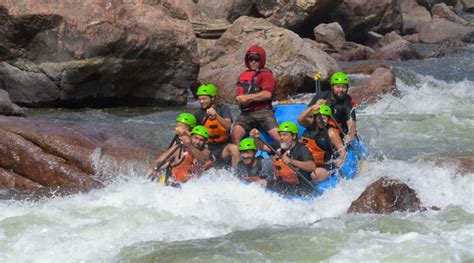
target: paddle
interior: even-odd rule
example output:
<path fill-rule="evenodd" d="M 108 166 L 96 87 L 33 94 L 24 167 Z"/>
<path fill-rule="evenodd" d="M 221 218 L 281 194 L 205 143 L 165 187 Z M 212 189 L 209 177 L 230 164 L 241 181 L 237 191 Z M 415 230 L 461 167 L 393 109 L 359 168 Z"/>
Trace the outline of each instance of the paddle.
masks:
<path fill-rule="evenodd" d="M 320 79 L 321 73 L 318 71 L 317 71 L 313 78 L 315 82 L 315 91 L 316 95 L 320 93 L 321 93 L 321 83 Z"/>
<path fill-rule="evenodd" d="M 182 144 L 177 144 L 175 148 L 159 163 L 155 166 L 154 171 L 160 172 L 162 166 L 166 163 L 177 150 L 182 148 Z M 151 179 L 152 182 L 158 178 L 158 179 L 161 183 L 161 178 L 166 175 L 166 173 L 161 176 L 157 177 L 153 176 Z"/>
<path fill-rule="evenodd" d="M 352 149 L 354 153 L 357 157 L 358 161 L 359 161 L 357 167 L 358 165 L 359 171 L 362 171 L 365 167 L 366 162 L 362 162 L 362 165 L 359 165 L 359 162 L 363 160 L 363 158 L 359 153 L 354 147 L 352 143 L 353 142 L 349 142 L 348 144 Z M 331 114 L 331 119 L 332 119 L 336 126 L 341 132 L 344 136 L 346 136 L 348 135 L 344 132 L 339 124 Z"/>
<path fill-rule="evenodd" d="M 317 193 L 321 195 L 323 193 L 317 189 L 306 177 L 299 172 L 299 170 L 292 165 L 289 164 L 288 166 L 296 173 L 298 177 L 308 185 L 312 189 L 316 190 Z M 274 152 L 281 160 L 283 156 L 270 145 L 266 142 L 264 140 L 260 140 L 261 142 L 269 148 L 271 152 Z"/>

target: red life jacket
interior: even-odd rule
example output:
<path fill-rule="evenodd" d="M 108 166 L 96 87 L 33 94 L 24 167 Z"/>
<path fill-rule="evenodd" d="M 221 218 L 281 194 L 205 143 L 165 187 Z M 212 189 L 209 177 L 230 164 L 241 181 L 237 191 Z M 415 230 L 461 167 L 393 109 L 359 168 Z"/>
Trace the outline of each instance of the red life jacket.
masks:
<path fill-rule="evenodd" d="M 271 70 L 264 68 L 256 71 L 252 70 L 247 70 L 240 75 L 236 88 L 236 94 L 241 95 L 254 94 L 262 91 L 261 87 L 258 86 L 257 81 L 258 75 L 263 72 L 268 71 L 271 73 Z M 270 106 L 271 106 L 271 99 L 267 101 L 252 102 L 241 106 L 242 109 L 251 110 L 251 111 L 256 110 Z"/>
<path fill-rule="evenodd" d="M 273 163 L 274 173 L 277 179 L 282 181 L 280 182 L 291 185 L 296 185 L 300 183 L 299 179 L 295 171 L 286 164 L 276 155 L 275 155 Z M 287 154 L 290 152 L 288 151 L 283 154 Z"/>
<path fill-rule="evenodd" d="M 199 162 L 193 157 L 191 149 L 190 150 L 187 146 L 184 152 L 183 151 L 183 156 L 178 163 L 173 165 L 171 169 L 172 173 L 171 177 L 174 181 L 178 183 L 182 183 L 194 177 L 200 176 L 206 169 L 210 168 L 212 161 L 208 160 L 204 162 Z"/>

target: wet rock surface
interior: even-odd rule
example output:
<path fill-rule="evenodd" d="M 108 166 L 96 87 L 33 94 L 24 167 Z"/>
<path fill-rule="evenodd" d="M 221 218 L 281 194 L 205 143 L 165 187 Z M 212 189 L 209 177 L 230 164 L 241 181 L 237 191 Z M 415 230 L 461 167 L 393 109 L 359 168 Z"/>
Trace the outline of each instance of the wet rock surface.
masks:
<path fill-rule="evenodd" d="M 50 188 L 60 188 L 72 192 L 85 191 L 102 186 L 107 180 L 124 172 L 128 173 L 135 170 L 143 175 L 146 171 L 148 164 L 155 155 L 154 149 L 125 137 L 114 133 L 113 131 L 101 132 L 92 131 L 72 124 L 33 120 L 19 117 L 0 117 L 0 146 L 2 153 L 0 157 L 1 178 L 0 184 L 4 186 L 32 190 L 43 187 Z"/>
<path fill-rule="evenodd" d="M 375 182 L 369 185 L 364 191 L 351 205 L 347 211 L 347 213 L 364 213 L 387 214 L 395 212 L 412 212 L 421 211 L 422 207 L 419 199 L 417 196 L 416 192 L 404 183 L 398 180 L 385 177 L 382 177 Z"/>

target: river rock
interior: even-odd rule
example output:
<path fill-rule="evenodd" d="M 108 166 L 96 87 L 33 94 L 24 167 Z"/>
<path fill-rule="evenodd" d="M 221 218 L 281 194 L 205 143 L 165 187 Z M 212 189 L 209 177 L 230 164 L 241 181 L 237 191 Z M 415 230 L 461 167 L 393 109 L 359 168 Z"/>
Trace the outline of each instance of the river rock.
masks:
<path fill-rule="evenodd" d="M 346 34 L 347 39 L 356 42 L 361 43 L 365 42 L 369 31 L 373 31 L 384 34 L 401 28 L 402 24 L 401 12 L 399 7 L 398 0 L 363 1 L 357 0 L 343 0 L 345 1 L 329 13 L 330 21 L 339 22 Z"/>
<path fill-rule="evenodd" d="M 285 1 L 265 0 L 255 1 L 255 8 L 259 15 L 275 25 L 286 28 L 298 31 L 301 31 L 307 21 L 312 25 L 318 24 L 316 21 L 322 22 L 324 16 L 331 10 L 339 4 L 343 2 L 343 0 L 289 0 Z"/>
<path fill-rule="evenodd" d="M 462 0 L 460 1 L 463 7 L 463 9 L 464 11 L 473 13 L 474 11 L 474 0 Z"/>
<path fill-rule="evenodd" d="M 423 209 L 415 191 L 404 183 L 398 180 L 385 177 L 382 177 L 367 187 L 364 191 L 351 205 L 347 211 L 347 213 L 364 213 L 389 214 L 397 211 L 400 212 L 413 212 L 420 211 Z"/>
<path fill-rule="evenodd" d="M 233 102 L 235 97 L 234 90 L 238 77 L 246 68 L 244 64 L 245 53 L 251 45 L 256 44 L 266 49 L 266 67 L 271 70 L 276 79 L 276 91 L 274 99 L 281 99 L 296 93 L 305 80 L 311 80 L 317 70 L 321 72 L 322 78 L 328 80 L 330 73 L 341 69 L 336 61 L 320 49 L 315 41 L 301 38 L 293 32 L 276 26 L 263 19 L 247 17 L 239 17 L 232 25 L 215 43 L 214 47 L 208 50 L 210 56 L 206 58 L 200 70 L 199 79 L 202 83 L 206 82 L 215 84 L 219 88 L 218 99 L 228 103 Z"/>
<path fill-rule="evenodd" d="M 418 5 L 416 1 L 410 0 L 400 0 L 400 6 L 402 14 L 402 18 L 403 22 L 402 31 L 403 34 L 413 34 L 418 32 L 417 29 L 419 23 L 424 21 L 425 22 L 430 22 L 432 18 L 430 13 L 425 7 Z"/>
<path fill-rule="evenodd" d="M 340 50 L 344 44 L 345 40 L 345 36 L 344 32 L 342 28 L 338 23 L 334 23 L 326 24 L 322 23 L 324 24 L 320 24 L 314 28 L 314 35 L 317 42 L 324 43 L 328 45 L 337 50 Z"/>
<path fill-rule="evenodd" d="M 394 73 L 388 68 L 383 67 L 379 67 L 373 71 L 367 83 L 363 84 L 353 87 L 351 87 L 350 92 L 351 97 L 355 99 L 358 103 L 363 104 L 367 104 L 374 103 L 380 99 L 383 95 L 388 94 L 393 94 L 398 92 L 395 85 L 396 79 Z"/>
<path fill-rule="evenodd" d="M 92 130 L 91 127 L 83 128 L 74 124 L 35 120 L 25 118 L 0 116 L 0 148 L 2 152 L 0 156 L 0 168 L 6 171 L 1 174 L 1 185 L 30 188 L 35 188 L 39 185 L 50 188 L 59 188 L 71 192 L 85 191 L 102 186 L 103 182 L 121 173 L 128 173 L 133 170 L 142 175 L 146 173 L 148 165 L 152 160 L 155 153 L 151 147 L 137 142 L 130 138 L 118 134 L 113 131 L 102 131 Z"/>
<path fill-rule="evenodd" d="M 181 105 L 186 103 L 188 87 L 197 80 L 198 68 L 198 59 L 195 35 L 185 13 L 163 1 L 140 0 L 136 1 L 99 1 L 89 0 L 53 1 L 5 0 L 0 3 L 0 32 L 5 32 L 10 40 L 0 44 L 0 55 L 8 59 L 0 65 L 0 72 L 6 80 L 4 89 L 9 92 L 12 101 L 26 106 L 99 107 L 121 105 Z M 44 99 L 33 94 L 45 92 Z"/>
<path fill-rule="evenodd" d="M 420 23 L 418 27 L 419 35 L 420 42 L 427 43 L 439 43 L 446 40 L 454 38 L 461 38 L 465 37 L 474 32 L 474 27 L 461 25 L 445 19 L 435 17 L 437 18 L 433 18 L 431 22 L 426 22 Z"/>
<path fill-rule="evenodd" d="M 17 105 L 11 102 L 9 95 L 5 90 L 1 89 L 0 90 L 0 115 L 13 116 L 25 116 L 25 114 L 22 108 L 21 108 Z"/>
<path fill-rule="evenodd" d="M 367 58 L 370 60 L 401 60 L 418 59 L 422 57 L 409 41 L 402 39 L 400 39 L 385 45 L 378 49 Z"/>
<path fill-rule="evenodd" d="M 452 22 L 467 26 L 470 23 L 466 21 L 466 20 L 459 16 L 455 13 L 444 3 L 440 3 L 433 6 L 431 10 L 433 17 L 438 17 L 443 18 Z"/>

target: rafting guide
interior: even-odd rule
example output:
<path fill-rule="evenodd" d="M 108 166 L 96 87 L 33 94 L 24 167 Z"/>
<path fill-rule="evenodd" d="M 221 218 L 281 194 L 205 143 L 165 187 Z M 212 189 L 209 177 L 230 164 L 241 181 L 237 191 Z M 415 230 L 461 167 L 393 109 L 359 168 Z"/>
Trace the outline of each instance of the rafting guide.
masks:
<path fill-rule="evenodd" d="M 237 83 L 236 92 L 237 92 L 236 101 L 240 106 L 241 112 L 232 130 L 232 139 L 235 144 L 238 144 L 245 134 L 253 128 L 262 127 L 277 143 L 279 140 L 279 135 L 277 131 L 278 124 L 272 110 L 272 97 L 275 91 L 275 80 L 271 71 L 265 68 L 266 58 L 266 53 L 264 49 L 257 45 L 253 45 L 247 51 L 245 55 L 245 64 L 248 69 L 241 73 Z"/>

